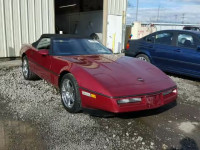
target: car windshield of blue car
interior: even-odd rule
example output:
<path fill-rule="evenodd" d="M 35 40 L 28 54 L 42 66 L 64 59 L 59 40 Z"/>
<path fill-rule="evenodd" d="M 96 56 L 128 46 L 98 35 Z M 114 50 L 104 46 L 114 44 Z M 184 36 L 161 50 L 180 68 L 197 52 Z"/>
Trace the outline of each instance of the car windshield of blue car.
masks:
<path fill-rule="evenodd" d="M 76 39 L 71 38 L 69 39 L 54 39 L 53 42 L 53 54 L 56 55 L 62 55 L 60 56 L 67 55 L 86 55 L 103 54 L 112 54 L 112 52 L 100 43 L 99 42 L 95 40 L 83 39 Z"/>

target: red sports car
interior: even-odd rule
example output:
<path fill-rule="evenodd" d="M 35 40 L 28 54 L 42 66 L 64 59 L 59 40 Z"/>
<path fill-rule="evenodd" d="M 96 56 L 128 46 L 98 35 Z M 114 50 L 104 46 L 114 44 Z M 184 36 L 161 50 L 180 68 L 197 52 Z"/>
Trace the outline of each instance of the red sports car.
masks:
<path fill-rule="evenodd" d="M 61 99 L 67 111 L 74 113 L 78 112 L 84 108 L 101 110 L 109 112 L 118 113 L 136 111 L 157 108 L 174 101 L 177 99 L 177 86 L 170 78 L 156 67 L 146 62 L 129 57 L 116 55 L 112 54 L 112 52 L 97 41 L 85 38 L 83 38 L 71 35 L 47 35 L 45 34 L 37 41 L 31 45 L 24 45 L 21 50 L 23 75 L 26 80 L 34 79 L 39 77 L 51 83 L 56 87 L 60 89 Z"/>

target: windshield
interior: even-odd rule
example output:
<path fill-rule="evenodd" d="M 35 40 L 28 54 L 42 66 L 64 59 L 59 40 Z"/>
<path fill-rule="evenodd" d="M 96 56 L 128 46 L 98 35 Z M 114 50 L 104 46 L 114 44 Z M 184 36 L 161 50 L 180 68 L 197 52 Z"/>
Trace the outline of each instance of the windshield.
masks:
<path fill-rule="evenodd" d="M 53 51 L 54 55 L 84 55 L 101 54 L 112 54 L 112 52 L 108 49 L 102 45 L 102 44 L 95 40 L 83 39 L 75 39 L 71 38 L 69 39 L 54 39 L 53 42 Z"/>

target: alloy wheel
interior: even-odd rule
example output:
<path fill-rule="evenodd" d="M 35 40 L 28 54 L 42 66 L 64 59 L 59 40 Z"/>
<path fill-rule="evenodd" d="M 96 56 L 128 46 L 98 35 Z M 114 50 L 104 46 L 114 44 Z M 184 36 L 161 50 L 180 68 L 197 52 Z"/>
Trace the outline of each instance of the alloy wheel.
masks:
<path fill-rule="evenodd" d="M 23 74 L 27 79 L 29 70 L 28 66 L 28 62 L 26 58 L 24 58 L 23 61 L 22 68 Z"/>
<path fill-rule="evenodd" d="M 142 57 L 138 57 L 138 59 L 142 60 L 147 62 L 146 58 Z"/>
<path fill-rule="evenodd" d="M 69 79 L 66 79 L 63 81 L 61 95 L 62 93 L 62 98 L 64 105 L 68 108 L 72 108 L 74 106 L 75 98 L 75 90 L 72 83 Z"/>

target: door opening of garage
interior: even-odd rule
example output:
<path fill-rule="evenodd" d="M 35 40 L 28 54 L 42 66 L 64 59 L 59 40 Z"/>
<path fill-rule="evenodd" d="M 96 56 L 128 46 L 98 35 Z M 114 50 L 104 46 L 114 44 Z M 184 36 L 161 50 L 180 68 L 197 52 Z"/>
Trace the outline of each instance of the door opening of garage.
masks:
<path fill-rule="evenodd" d="M 57 34 L 61 33 L 68 34 L 75 34 L 87 37 L 92 37 L 101 41 L 102 41 L 103 23 L 103 0 L 55 0 L 55 29 Z"/>

